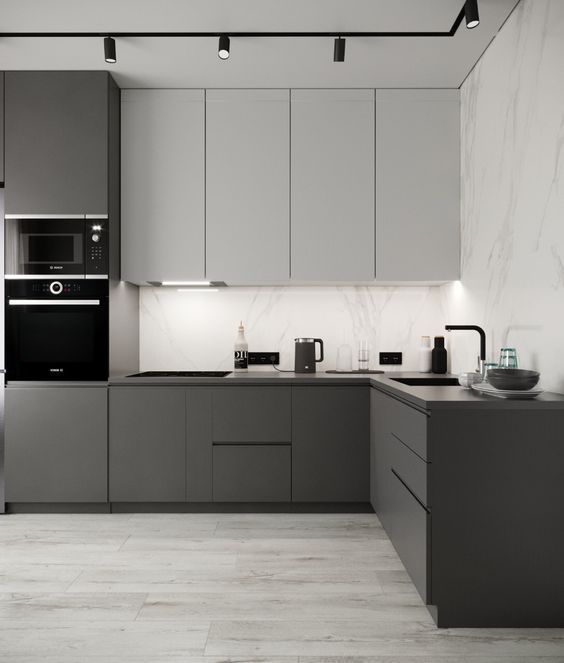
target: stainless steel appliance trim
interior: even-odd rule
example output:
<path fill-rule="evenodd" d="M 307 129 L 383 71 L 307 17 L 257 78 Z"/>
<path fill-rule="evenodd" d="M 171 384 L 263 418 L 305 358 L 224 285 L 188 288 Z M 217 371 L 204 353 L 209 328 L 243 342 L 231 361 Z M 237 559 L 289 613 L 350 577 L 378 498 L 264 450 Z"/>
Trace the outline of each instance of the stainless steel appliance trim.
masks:
<path fill-rule="evenodd" d="M 106 280 L 110 277 L 106 274 L 102 275 L 91 275 L 87 274 L 84 278 L 88 280 L 94 280 L 98 279 L 102 280 L 102 279 Z"/>
<path fill-rule="evenodd" d="M 59 219 L 63 220 L 68 219 L 76 219 L 83 220 L 87 217 L 83 214 L 76 215 L 70 214 L 6 214 L 4 219 L 44 219 L 48 220 L 53 219 L 57 220 Z"/>
<path fill-rule="evenodd" d="M 79 279 L 84 280 L 86 276 L 82 275 L 69 275 L 55 273 L 51 275 L 37 274 L 38 275 L 30 274 L 6 274 L 4 279 L 17 280 L 74 280 Z"/>
<path fill-rule="evenodd" d="M 30 305 L 53 306 L 67 306 L 90 305 L 99 305 L 101 300 L 91 300 L 83 299 L 85 300 L 73 299 L 69 300 L 61 299 L 9 299 L 9 306 L 26 306 Z"/>
<path fill-rule="evenodd" d="M 86 214 L 85 217 L 88 220 L 94 220 L 98 219 L 102 220 L 106 219 L 107 220 L 109 218 L 107 214 Z"/>

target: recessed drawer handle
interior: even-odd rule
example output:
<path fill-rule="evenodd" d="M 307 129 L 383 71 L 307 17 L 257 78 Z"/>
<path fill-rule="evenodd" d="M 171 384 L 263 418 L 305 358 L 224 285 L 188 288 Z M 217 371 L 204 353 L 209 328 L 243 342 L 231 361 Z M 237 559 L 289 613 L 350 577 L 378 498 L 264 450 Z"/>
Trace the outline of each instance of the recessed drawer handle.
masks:
<path fill-rule="evenodd" d="M 399 442 L 412 452 L 415 455 L 424 462 L 427 463 L 428 461 L 415 451 L 414 450 L 411 446 L 405 443 L 399 436 L 392 432 L 390 434 Z"/>
<path fill-rule="evenodd" d="M 396 471 L 391 467 L 391 471 L 400 482 L 412 496 L 423 509 L 428 513 L 430 513 L 430 511 L 417 496 L 406 483 Z"/>

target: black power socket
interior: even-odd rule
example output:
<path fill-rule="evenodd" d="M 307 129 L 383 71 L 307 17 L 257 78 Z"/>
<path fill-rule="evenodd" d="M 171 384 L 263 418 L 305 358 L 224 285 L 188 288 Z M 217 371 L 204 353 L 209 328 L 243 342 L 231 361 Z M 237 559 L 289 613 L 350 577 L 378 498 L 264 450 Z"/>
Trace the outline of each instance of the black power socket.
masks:
<path fill-rule="evenodd" d="M 402 365 L 402 352 L 379 352 L 379 361 L 380 365 Z"/>
<path fill-rule="evenodd" d="M 248 365 L 278 365 L 280 362 L 280 352 L 248 352 Z"/>

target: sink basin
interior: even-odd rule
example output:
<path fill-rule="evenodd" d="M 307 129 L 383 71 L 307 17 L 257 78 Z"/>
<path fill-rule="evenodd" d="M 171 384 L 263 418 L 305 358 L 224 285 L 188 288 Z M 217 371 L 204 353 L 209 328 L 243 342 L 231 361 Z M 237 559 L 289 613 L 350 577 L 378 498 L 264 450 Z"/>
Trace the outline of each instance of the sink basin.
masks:
<path fill-rule="evenodd" d="M 451 377 L 416 377 L 414 378 L 389 378 L 394 381 L 410 386 L 460 386 L 457 378 Z"/>

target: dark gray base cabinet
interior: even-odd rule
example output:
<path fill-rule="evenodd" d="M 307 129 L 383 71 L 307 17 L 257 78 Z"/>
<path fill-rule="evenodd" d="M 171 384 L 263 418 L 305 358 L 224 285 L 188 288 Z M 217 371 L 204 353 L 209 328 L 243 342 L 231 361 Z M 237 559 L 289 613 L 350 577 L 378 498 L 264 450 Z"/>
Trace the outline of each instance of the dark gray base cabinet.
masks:
<path fill-rule="evenodd" d="M 563 410 L 529 409 L 431 409 L 427 414 L 373 388 L 371 392 L 371 501 L 376 512 L 419 592 L 440 627 L 564 627 L 564 528 L 562 524 L 564 497 L 564 414 Z"/>
<path fill-rule="evenodd" d="M 369 498 L 369 391 L 366 387 L 344 386 L 298 386 L 292 388 L 292 500 L 296 502 L 367 502 Z"/>
<path fill-rule="evenodd" d="M 35 387 L 8 387 L 5 391 L 5 456 L 6 502 L 30 503 L 81 502 L 86 503 L 107 502 L 107 389 L 103 387 Z"/>
<path fill-rule="evenodd" d="M 424 601 L 431 604 L 430 577 L 430 518 L 427 493 L 428 483 L 427 442 L 427 415 L 404 404 L 372 387 L 371 392 L 371 502 L 381 522 Z"/>
<path fill-rule="evenodd" d="M 158 386 L 154 387 L 114 387 L 110 388 L 109 411 L 110 415 L 109 434 L 109 500 L 119 502 L 173 502 L 186 500 L 186 389 Z"/>

